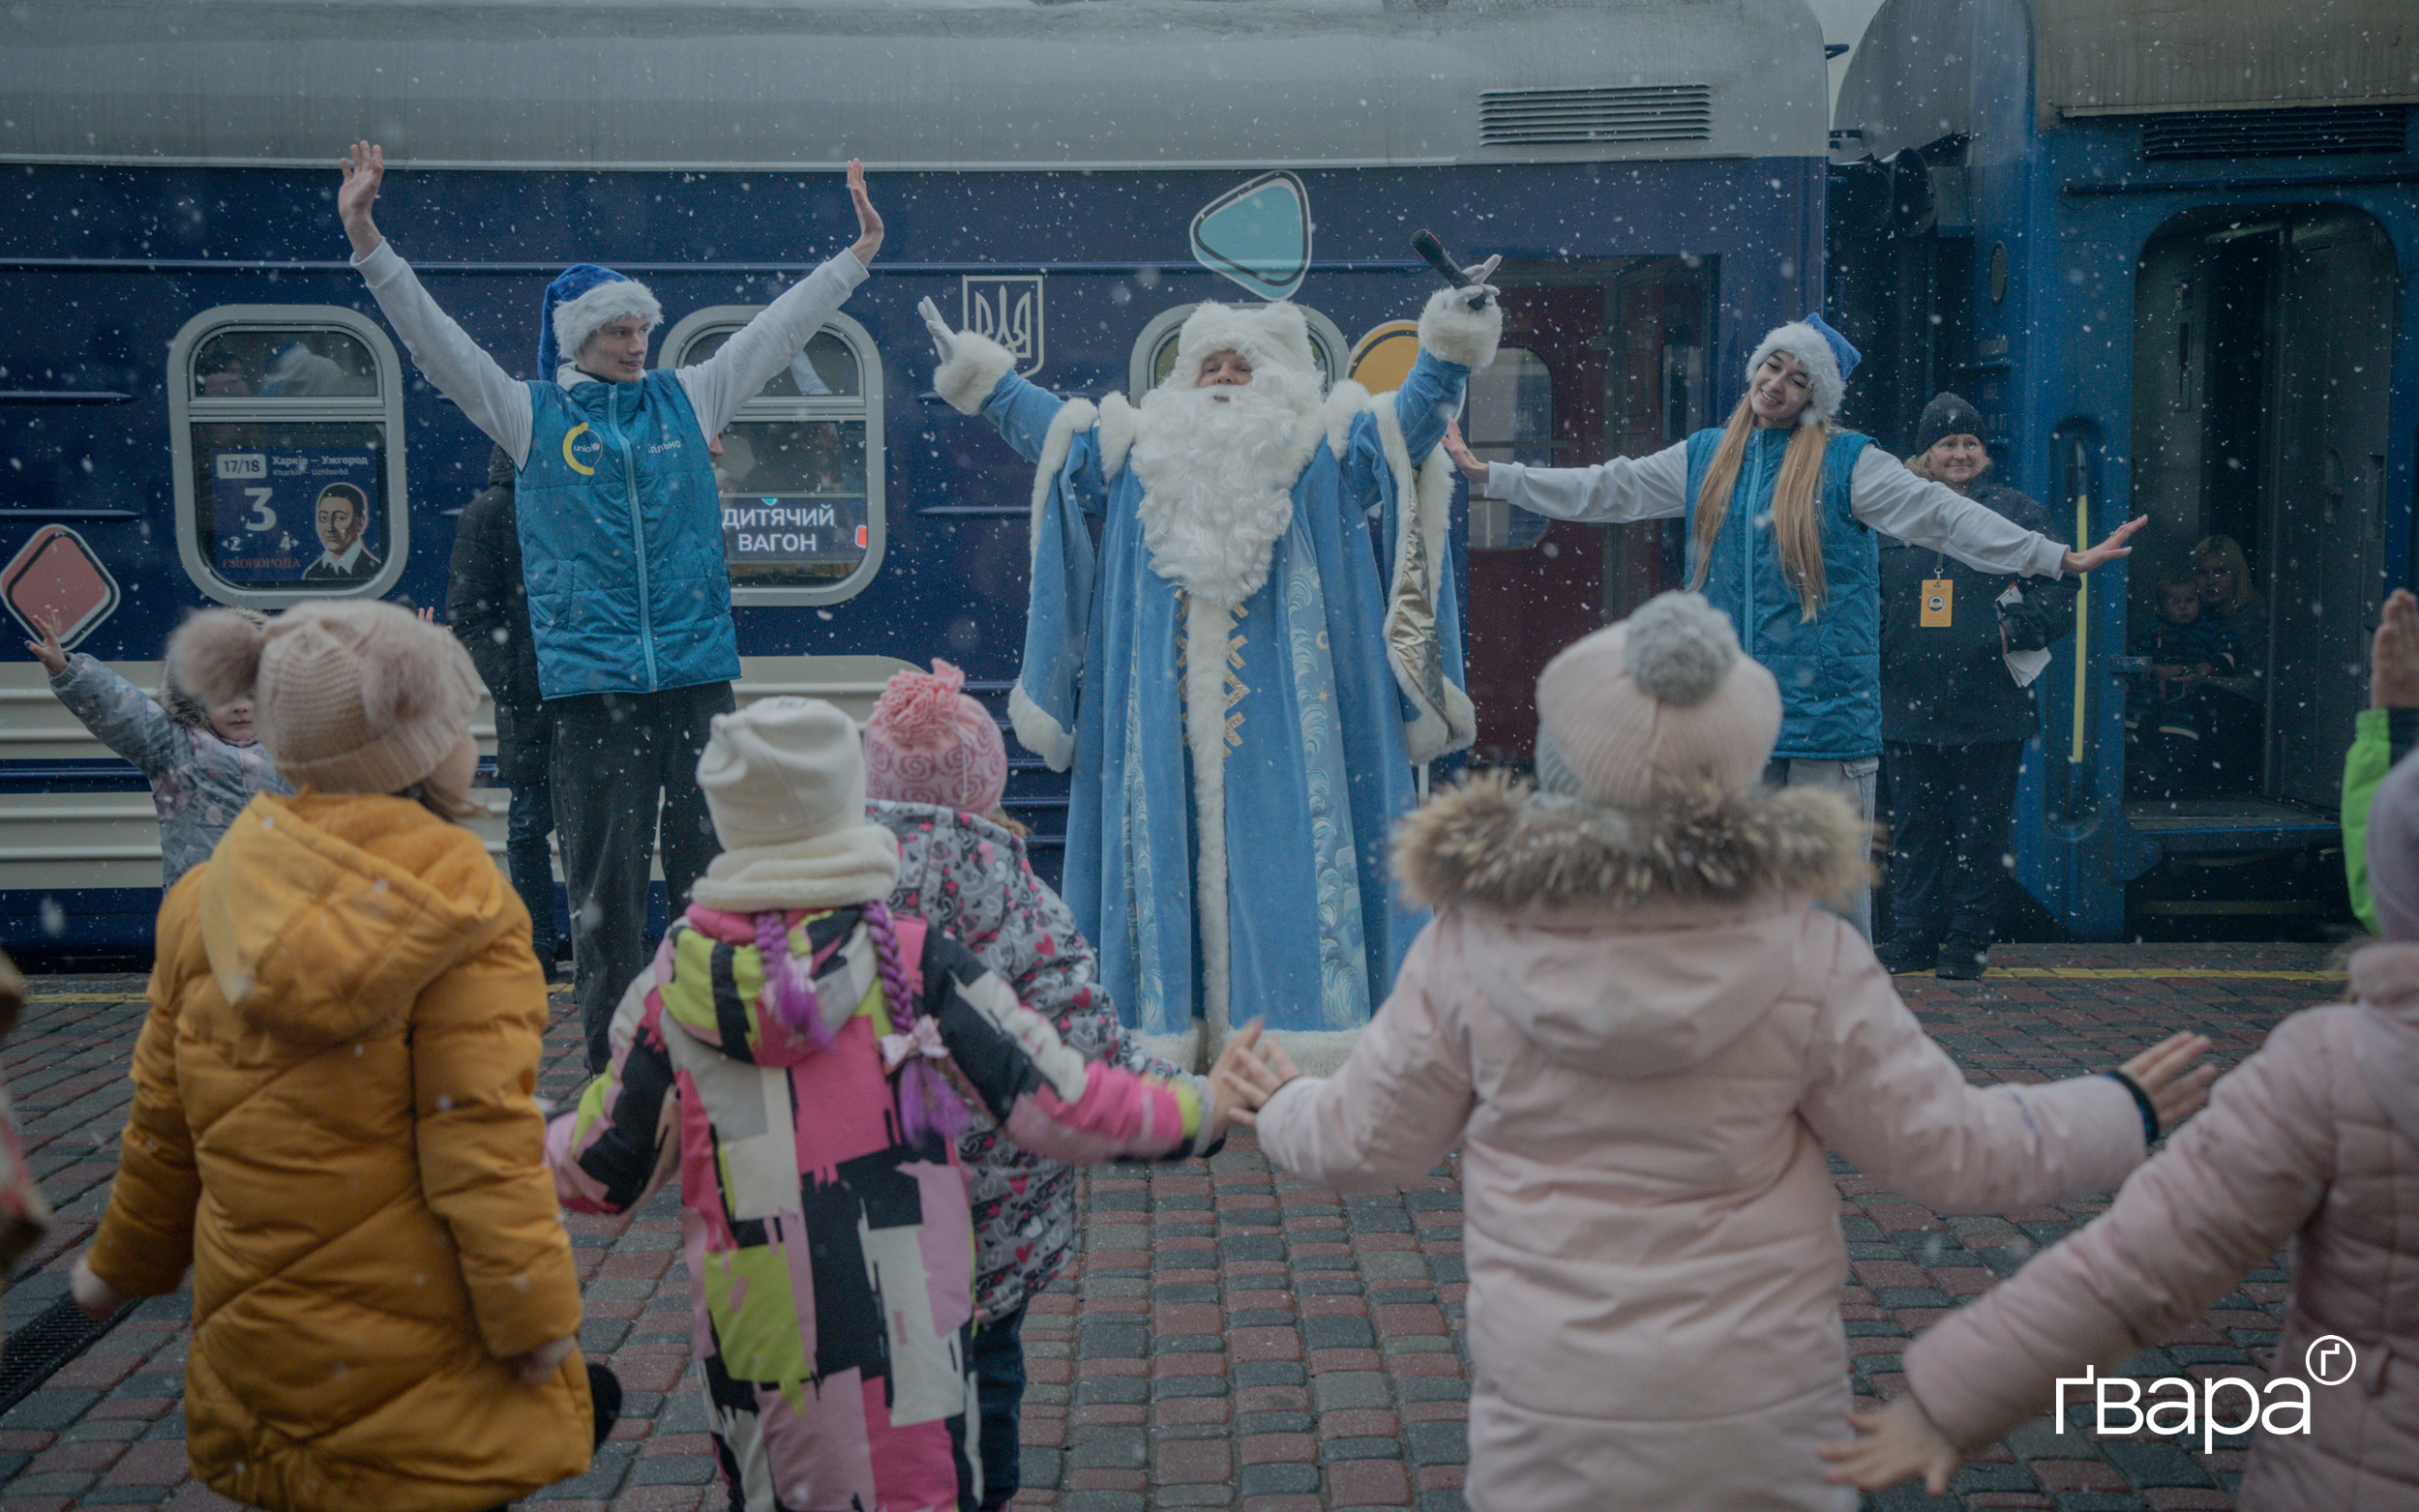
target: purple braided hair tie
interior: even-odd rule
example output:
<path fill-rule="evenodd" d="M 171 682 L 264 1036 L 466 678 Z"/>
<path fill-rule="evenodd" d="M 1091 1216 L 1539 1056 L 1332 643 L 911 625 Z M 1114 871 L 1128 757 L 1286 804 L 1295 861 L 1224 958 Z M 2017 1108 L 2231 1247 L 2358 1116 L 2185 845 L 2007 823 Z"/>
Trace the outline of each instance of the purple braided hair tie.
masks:
<path fill-rule="evenodd" d="M 753 915 L 764 981 L 759 1003 L 784 1027 L 807 1037 L 820 1049 L 829 1048 L 832 1035 L 821 1015 L 813 976 L 813 958 L 791 953 L 786 911 L 774 909 Z"/>
<path fill-rule="evenodd" d="M 939 1065 L 924 1055 L 911 1055 L 900 1071 L 897 1095 L 902 1133 L 912 1142 L 934 1135 L 952 1144 L 971 1124 L 965 1102 Z M 904 1032 L 914 1021 L 917 1005 L 908 981 L 899 941 L 885 904 L 868 901 L 862 911 L 876 950 L 878 968 L 895 1025 Z"/>

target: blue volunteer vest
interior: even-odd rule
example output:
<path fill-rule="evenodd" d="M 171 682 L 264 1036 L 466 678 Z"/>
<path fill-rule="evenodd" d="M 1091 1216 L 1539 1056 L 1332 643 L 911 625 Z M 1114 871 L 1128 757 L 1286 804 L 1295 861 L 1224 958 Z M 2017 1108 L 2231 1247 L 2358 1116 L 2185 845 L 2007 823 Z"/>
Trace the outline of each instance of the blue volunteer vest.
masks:
<path fill-rule="evenodd" d="M 1821 539 L 1828 592 L 1825 608 L 1811 621 L 1804 620 L 1801 600 L 1783 573 L 1770 520 L 1774 489 L 1791 430 L 1758 430 L 1751 432 L 1727 510 L 1714 542 L 1703 594 L 1732 618 L 1747 653 L 1771 670 L 1778 685 L 1784 714 L 1773 756 L 1785 758 L 1856 759 L 1880 754 L 1878 545 L 1872 531 L 1852 517 L 1851 483 L 1854 465 L 1870 439 L 1852 432 L 1837 432 L 1826 447 L 1820 483 Z M 1723 435 L 1718 428 L 1693 433 L 1687 443 L 1687 522 L 1692 542 L 1696 498 Z"/>
<path fill-rule="evenodd" d="M 532 443 L 517 484 L 517 517 L 542 695 L 548 699 L 601 693 L 646 693 L 732 679 L 740 675 L 716 486 L 704 436 L 685 391 L 672 373 L 654 371 L 636 383 L 531 383 Z"/>

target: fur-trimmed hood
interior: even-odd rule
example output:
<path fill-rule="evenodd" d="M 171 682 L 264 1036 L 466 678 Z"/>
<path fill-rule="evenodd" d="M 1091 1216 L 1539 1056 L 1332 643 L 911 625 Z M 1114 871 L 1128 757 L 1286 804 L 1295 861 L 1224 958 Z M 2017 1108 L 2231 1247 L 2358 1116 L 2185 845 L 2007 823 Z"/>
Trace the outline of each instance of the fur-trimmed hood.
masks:
<path fill-rule="evenodd" d="M 1867 877 L 1861 822 L 1840 796 L 1821 789 L 1758 787 L 1630 811 L 1537 791 L 1497 778 L 1482 778 L 1424 805 L 1397 830 L 1393 864 L 1408 900 L 1439 908 L 1438 928 L 1455 931 L 1473 982 L 1527 1037 L 1571 1063 L 1607 1077 L 1661 1075 L 1700 1063 L 1753 1024 L 1799 981 L 1804 911 L 1810 900 L 1840 897 Z"/>
<path fill-rule="evenodd" d="M 1867 878 L 1863 827 L 1846 802 L 1826 788 L 1756 786 L 1741 793 L 1694 797 L 1649 809 L 1628 810 L 1531 789 L 1527 785 L 1484 776 L 1433 799 L 1403 822 L 1394 843 L 1394 866 L 1408 898 L 1426 907 L 1474 904 L 1508 913 L 1597 905 L 1617 910 L 1662 903 L 1744 904 L 1762 898 L 1839 899 Z"/>

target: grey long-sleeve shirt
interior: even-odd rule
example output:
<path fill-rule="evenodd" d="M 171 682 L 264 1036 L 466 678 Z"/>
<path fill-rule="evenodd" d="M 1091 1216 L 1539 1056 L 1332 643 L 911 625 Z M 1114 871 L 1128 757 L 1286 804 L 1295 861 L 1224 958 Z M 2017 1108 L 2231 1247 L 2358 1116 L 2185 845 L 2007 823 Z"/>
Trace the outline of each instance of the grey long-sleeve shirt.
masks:
<path fill-rule="evenodd" d="M 1851 476 L 1851 513 L 1862 524 L 1919 548 L 1943 552 L 1982 572 L 2053 578 L 2063 577 L 2064 545 L 2020 526 L 1941 484 L 1916 477 L 1900 460 L 1869 445 L 1860 454 Z M 1514 462 L 1493 462 L 1484 493 L 1543 516 L 1588 523 L 1617 523 L 1684 516 L 1687 510 L 1687 460 L 1686 441 L 1639 459 L 1618 458 L 1582 469 L 1532 467 Z"/>
<path fill-rule="evenodd" d="M 531 403 L 527 387 L 513 377 L 438 307 L 389 240 L 352 261 L 428 380 L 461 407 L 471 423 L 505 450 L 517 468 L 525 464 L 531 437 Z M 705 435 L 711 437 L 794 356 L 867 277 L 867 267 L 845 250 L 820 266 L 754 317 L 704 362 L 675 371 Z M 566 364 L 555 376 L 565 388 L 596 380 Z"/>

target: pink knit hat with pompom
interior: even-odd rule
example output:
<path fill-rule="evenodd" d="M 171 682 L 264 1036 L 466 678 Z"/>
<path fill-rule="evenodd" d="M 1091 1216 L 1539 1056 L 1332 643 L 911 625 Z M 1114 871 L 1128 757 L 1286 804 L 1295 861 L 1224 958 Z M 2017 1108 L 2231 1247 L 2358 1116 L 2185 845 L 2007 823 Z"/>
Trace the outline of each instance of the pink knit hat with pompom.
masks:
<path fill-rule="evenodd" d="M 928 804 L 983 815 L 999 807 L 1006 777 L 1006 756 L 997 723 L 978 701 L 963 693 L 965 676 L 958 667 L 936 657 L 931 674 L 906 670 L 892 675 L 866 727 L 865 748 L 868 798 Z"/>

